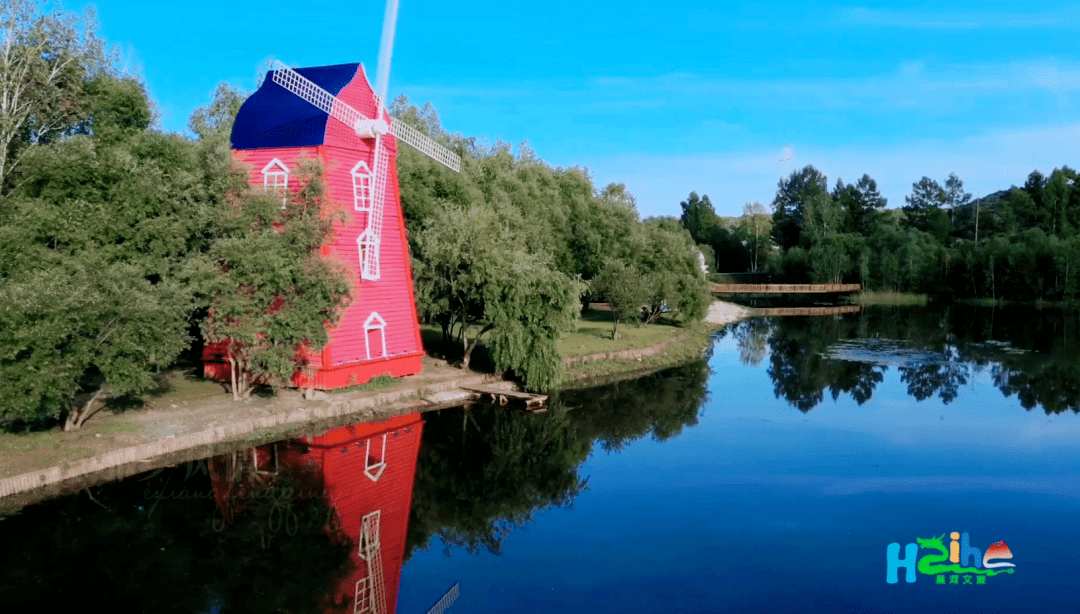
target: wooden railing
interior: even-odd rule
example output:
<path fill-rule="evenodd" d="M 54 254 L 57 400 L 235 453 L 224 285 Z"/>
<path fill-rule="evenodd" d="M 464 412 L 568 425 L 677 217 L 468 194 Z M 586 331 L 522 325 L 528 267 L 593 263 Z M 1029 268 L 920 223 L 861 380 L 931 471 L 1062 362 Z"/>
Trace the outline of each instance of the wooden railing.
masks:
<path fill-rule="evenodd" d="M 712 293 L 717 294 L 785 294 L 808 293 L 845 293 L 861 291 L 861 284 L 854 284 L 712 284 Z"/>

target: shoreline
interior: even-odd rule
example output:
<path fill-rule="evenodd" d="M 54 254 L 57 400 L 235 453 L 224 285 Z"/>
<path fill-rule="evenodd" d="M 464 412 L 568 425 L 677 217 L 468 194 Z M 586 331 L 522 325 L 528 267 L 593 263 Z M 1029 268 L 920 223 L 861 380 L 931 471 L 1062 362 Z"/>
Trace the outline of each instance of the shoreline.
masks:
<path fill-rule="evenodd" d="M 473 396 L 460 387 L 485 384 L 512 386 L 501 375 L 464 372 L 448 367 L 445 362 L 426 356 L 423 371 L 383 389 L 340 393 L 320 393 L 308 401 L 299 390 L 284 389 L 271 398 L 260 398 L 241 405 L 212 386 L 211 396 L 182 401 L 169 397 L 145 410 L 97 416 L 81 429 L 71 433 L 50 432 L 7 436 L 5 449 L 0 454 L 0 509 L 18 508 L 77 489 L 197 459 L 290 436 L 301 436 L 356 422 L 384 420 L 402 414 L 436 410 L 459 405 Z M 710 342 L 712 332 L 753 315 L 752 310 L 715 300 L 701 326 L 695 326 L 653 346 L 566 359 L 567 376 L 560 388 L 565 390 L 602 385 L 616 381 L 633 379 L 698 358 Z M 15 451 L 13 443 L 21 437 L 33 438 L 25 450 Z M 11 466 L 15 459 L 23 460 L 20 467 Z M 37 464 L 30 458 L 45 459 Z"/>

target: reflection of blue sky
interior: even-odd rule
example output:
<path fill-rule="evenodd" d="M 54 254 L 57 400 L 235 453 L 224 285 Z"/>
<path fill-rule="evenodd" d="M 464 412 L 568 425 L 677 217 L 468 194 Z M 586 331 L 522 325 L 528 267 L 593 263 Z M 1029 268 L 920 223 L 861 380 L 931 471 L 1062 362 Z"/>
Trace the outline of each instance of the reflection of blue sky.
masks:
<path fill-rule="evenodd" d="M 404 569 L 400 612 L 425 611 L 455 580 L 462 583 L 461 611 L 698 612 L 729 611 L 825 612 L 850 611 L 922 612 L 1065 611 L 1073 605 L 1066 595 L 1079 554 L 1080 532 L 1072 525 L 1080 509 L 1080 418 L 1072 413 L 1048 417 L 1040 410 L 1027 411 L 993 387 L 986 372 L 977 373 L 948 406 L 935 397 L 919 403 L 908 395 L 896 369 L 890 367 L 869 401 L 860 407 L 845 393 L 835 403 L 827 391 L 823 402 L 805 415 L 774 395 L 765 360 L 756 367 L 743 366 L 733 338 L 722 339 L 711 359 L 710 393 L 698 424 L 666 443 L 643 439 L 614 454 L 597 448 L 579 472 L 591 485 L 570 510 L 551 510 L 508 538 L 502 557 L 455 552 L 444 558 L 437 542 L 430 553 L 419 553 Z M 889 541 L 904 543 L 954 530 L 970 532 L 973 545 L 981 549 L 1005 539 L 1016 556 L 1016 576 L 992 579 L 984 591 L 940 593 L 927 576 L 910 586 L 887 586 L 883 554 Z"/>

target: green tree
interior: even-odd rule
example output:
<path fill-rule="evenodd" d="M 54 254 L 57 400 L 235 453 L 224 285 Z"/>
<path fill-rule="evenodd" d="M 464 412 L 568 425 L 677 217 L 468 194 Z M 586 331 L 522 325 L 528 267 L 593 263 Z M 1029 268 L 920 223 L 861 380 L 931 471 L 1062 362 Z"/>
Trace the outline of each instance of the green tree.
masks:
<path fill-rule="evenodd" d="M 964 191 L 962 180 L 954 173 L 950 173 L 946 180 L 944 190 L 944 206 L 949 209 L 950 222 L 951 226 L 955 227 L 955 217 L 958 209 L 965 207 L 971 202 L 971 194 Z"/>
<path fill-rule="evenodd" d="M 720 225 L 720 221 L 709 198 L 705 195 L 699 198 L 696 192 L 691 192 L 687 200 L 680 203 L 681 210 L 680 223 L 691 235 L 696 243 L 703 243 L 707 242 L 712 228 Z"/>
<path fill-rule="evenodd" d="M 148 130 L 151 105 L 137 82 L 101 75 L 87 88 L 96 96 L 88 102 L 78 132 L 54 142 L 40 143 L 24 151 L 18 167 L 9 176 L 15 189 L 6 197 L 0 220 L 0 294 L 8 307 L 0 317 L 0 394 L 10 395 L 2 413 L 27 418 L 63 417 L 66 429 L 78 428 L 110 398 L 155 388 L 154 372 L 170 364 L 190 343 L 190 318 L 198 302 L 203 254 L 217 232 L 211 213 L 213 186 L 220 182 L 213 169 L 200 163 L 197 145 L 185 139 Z"/>
<path fill-rule="evenodd" d="M 773 202 L 773 218 L 772 239 L 784 252 L 799 245 L 808 246 L 808 239 L 802 236 L 807 217 L 807 210 L 812 208 L 811 201 L 822 205 L 821 198 L 828 197 L 827 178 L 810 164 L 798 171 L 794 171 L 786 178 L 779 179 L 777 192 Z M 813 211 L 809 219 L 814 219 Z"/>
<path fill-rule="evenodd" d="M 210 248 L 210 255 L 219 273 L 209 281 L 210 311 L 201 328 L 207 342 L 225 344 L 225 357 L 230 366 L 233 399 L 249 399 L 255 384 L 288 385 L 296 372 L 304 367 L 302 346 L 318 351 L 328 342 L 327 325 L 335 325 L 349 299 L 350 283 L 343 267 L 320 256 L 320 249 L 333 235 L 333 221 L 339 213 L 333 203 L 325 202 L 322 164 L 316 159 L 301 159 L 296 166 L 301 188 L 283 204 L 279 198 L 254 190 L 235 195 L 224 224 L 228 232 Z"/>
<path fill-rule="evenodd" d="M 642 246 L 635 266 L 644 274 L 648 298 L 643 321 L 647 324 L 654 322 L 662 313 L 681 314 L 686 322 L 702 319 L 712 300 L 709 283 L 701 270 L 697 251 L 688 232 L 678 227 L 674 228 L 662 221 L 647 223 L 642 226 Z"/>
<path fill-rule="evenodd" d="M 489 345 L 497 369 L 515 371 L 532 389 L 547 389 L 557 384 L 561 376 L 562 362 L 553 345 L 560 335 L 571 328 L 579 310 L 584 284 L 551 268 L 544 259 L 521 249 L 517 238 L 490 207 L 477 206 L 467 209 L 454 207 L 445 209 L 429 220 L 416 238 L 417 249 L 413 268 L 419 309 L 442 326 L 445 342 L 456 334 L 464 349 L 464 366 L 468 367 L 472 352 L 486 333 L 492 333 Z M 480 331 L 470 339 L 467 332 L 472 327 Z"/>
<path fill-rule="evenodd" d="M 907 203 L 902 209 L 905 213 L 905 221 L 909 227 L 928 233 L 941 243 L 944 243 L 950 231 L 949 216 L 942 209 L 948 202 L 948 197 L 945 191 L 936 181 L 924 176 L 920 181 L 913 184 L 912 194 L 904 198 Z"/>
<path fill-rule="evenodd" d="M 4 415 L 28 418 L 66 414 L 64 430 L 75 430 L 104 406 L 106 399 L 156 387 L 151 375 L 158 369 L 167 365 L 188 345 L 187 319 L 192 307 L 191 293 L 173 280 L 151 283 L 135 265 L 109 261 L 99 250 L 53 254 L 49 263 L 4 281 L 0 287 L 0 300 L 8 307 L 0 312 L 0 393 L 5 396 Z"/>
<path fill-rule="evenodd" d="M 574 273 L 586 280 L 595 279 L 607 258 L 632 258 L 631 237 L 639 222 L 635 199 L 624 184 L 612 183 L 599 191 L 595 197 L 587 200 L 583 206 L 573 210 L 569 218 L 570 230 L 568 241 L 574 260 Z"/>
<path fill-rule="evenodd" d="M 635 320 L 640 316 L 642 308 L 648 303 L 650 297 L 645 277 L 633 267 L 617 259 L 612 259 L 607 263 L 593 283 L 593 288 L 611 307 L 613 323 L 612 340 L 619 340 L 618 325 L 625 320 Z"/>
<path fill-rule="evenodd" d="M 888 201 L 878 191 L 876 181 L 865 173 L 855 185 L 845 185 L 839 179 L 832 195 L 840 208 L 842 217 L 841 232 L 846 233 L 857 233 L 867 237 L 872 234 Z"/>
<path fill-rule="evenodd" d="M 248 96 L 247 92 L 233 87 L 223 82 L 217 86 L 210 104 L 197 108 L 189 118 L 188 127 L 199 139 L 207 139 L 216 137 L 228 139 L 231 134 L 233 124 L 241 106 Z"/>
<path fill-rule="evenodd" d="M 32 144 L 49 142 L 66 133 L 85 119 L 93 92 L 87 91 L 88 82 L 101 74 L 114 73 L 115 57 L 107 53 L 103 42 L 96 37 L 93 8 L 89 6 L 82 16 L 64 13 L 58 7 L 48 13 L 42 11 L 48 2 L 32 0 L 7 0 L 0 7 L 0 98 L 3 102 L 0 106 L 0 195 L 10 192 L 10 175 L 18 165 L 23 154 Z"/>

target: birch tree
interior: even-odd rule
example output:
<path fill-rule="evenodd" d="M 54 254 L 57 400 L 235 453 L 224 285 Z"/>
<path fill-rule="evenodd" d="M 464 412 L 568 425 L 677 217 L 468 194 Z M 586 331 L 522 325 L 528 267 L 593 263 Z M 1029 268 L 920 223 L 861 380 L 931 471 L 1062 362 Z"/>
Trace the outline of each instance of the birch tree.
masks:
<path fill-rule="evenodd" d="M 80 16 L 64 13 L 57 7 L 46 14 L 47 0 L 5 0 L 0 6 L 0 194 L 7 194 L 10 175 L 28 146 L 57 138 L 83 119 L 89 99 L 84 87 L 88 81 L 99 74 L 112 72 L 115 56 L 106 52 L 105 45 L 95 34 L 95 14 L 91 6 Z"/>
<path fill-rule="evenodd" d="M 740 223 L 746 230 L 748 235 L 753 237 L 753 247 L 751 261 L 752 270 L 756 272 L 759 268 L 759 258 L 762 246 L 762 238 L 767 235 L 769 219 L 764 205 L 757 201 L 744 204 L 743 213 Z"/>

